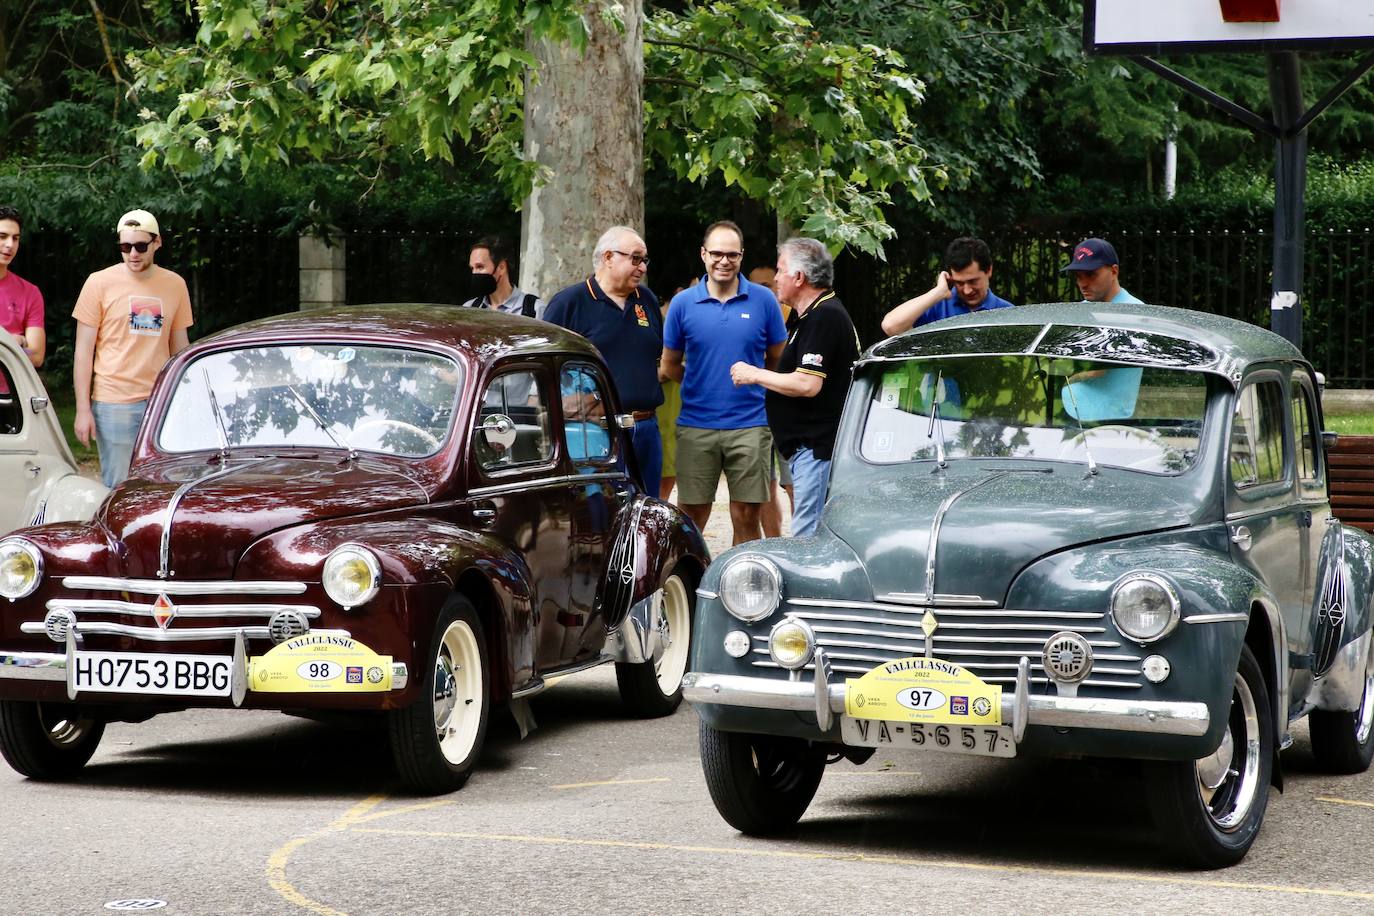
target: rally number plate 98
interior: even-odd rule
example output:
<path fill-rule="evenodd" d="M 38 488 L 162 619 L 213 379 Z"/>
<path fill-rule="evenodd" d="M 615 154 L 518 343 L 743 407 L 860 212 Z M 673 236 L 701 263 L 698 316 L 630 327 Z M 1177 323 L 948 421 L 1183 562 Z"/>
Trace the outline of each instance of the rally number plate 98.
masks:
<path fill-rule="evenodd" d="M 846 745 L 856 746 L 905 748 L 1001 757 L 1016 757 L 1016 747 L 1010 726 L 974 725 L 951 725 L 859 719 L 844 716 L 840 719 L 842 739 Z"/>
<path fill-rule="evenodd" d="M 75 667 L 71 673 L 77 691 L 140 694 L 217 697 L 230 695 L 231 685 L 232 657 L 224 656 L 106 652 L 76 652 L 72 663 Z"/>

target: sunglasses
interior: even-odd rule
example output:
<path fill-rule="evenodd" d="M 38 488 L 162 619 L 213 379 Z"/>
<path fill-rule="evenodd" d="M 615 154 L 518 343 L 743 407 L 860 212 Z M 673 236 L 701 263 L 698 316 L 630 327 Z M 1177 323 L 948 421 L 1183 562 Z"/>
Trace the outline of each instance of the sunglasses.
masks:
<path fill-rule="evenodd" d="M 134 249 L 139 253 L 146 253 L 152 243 L 151 239 L 150 241 L 146 241 L 130 243 L 131 242 L 118 242 L 118 248 L 122 253 L 127 254 Z"/>

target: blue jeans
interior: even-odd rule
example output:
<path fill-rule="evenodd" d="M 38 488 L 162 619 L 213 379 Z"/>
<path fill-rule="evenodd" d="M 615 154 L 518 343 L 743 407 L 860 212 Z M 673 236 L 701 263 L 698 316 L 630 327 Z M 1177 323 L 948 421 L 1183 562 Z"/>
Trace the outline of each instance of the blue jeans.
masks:
<path fill-rule="evenodd" d="M 804 537 L 815 533 L 819 525 L 832 461 L 817 459 L 810 448 L 800 447 L 788 461 L 793 480 L 794 492 L 794 508 L 791 525 L 791 534 L 795 537 Z"/>
<path fill-rule="evenodd" d="M 91 406 L 96 428 L 96 438 L 100 461 L 102 482 L 108 487 L 113 488 L 127 478 L 135 439 L 148 404 L 145 400 L 128 404 L 93 401 Z"/>
<path fill-rule="evenodd" d="M 647 495 L 657 499 L 662 475 L 663 453 L 661 434 L 656 417 L 651 417 L 647 419 L 636 421 L 632 433 L 632 442 L 641 477 L 641 482 Z"/>

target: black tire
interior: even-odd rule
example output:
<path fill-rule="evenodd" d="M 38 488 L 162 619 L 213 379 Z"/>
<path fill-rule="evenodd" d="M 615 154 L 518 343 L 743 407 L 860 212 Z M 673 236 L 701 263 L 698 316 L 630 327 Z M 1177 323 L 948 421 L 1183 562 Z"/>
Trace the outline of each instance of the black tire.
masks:
<path fill-rule="evenodd" d="M 1313 711 L 1309 718 L 1309 729 L 1314 756 L 1321 767 L 1329 772 L 1339 774 L 1358 774 L 1368 770 L 1374 755 L 1374 665 L 1367 660 L 1362 698 L 1358 709 L 1353 711 Z"/>
<path fill-rule="evenodd" d="M 80 772 L 93 755 L 103 735 L 106 723 L 88 718 L 69 718 L 75 709 L 65 704 L 0 700 L 0 753 L 15 771 L 31 779 L 56 781 L 68 779 Z"/>
<path fill-rule="evenodd" d="M 400 778 L 411 789 L 422 794 L 436 794 L 458 790 L 465 784 L 481 752 L 488 723 L 490 704 L 490 676 L 484 630 L 471 603 L 461 596 L 453 596 L 440 614 L 426 659 L 415 672 L 422 695 L 413 705 L 389 713 L 389 732 L 393 757 Z"/>
<path fill-rule="evenodd" d="M 690 658 L 690 640 L 696 598 L 694 584 L 681 570 L 674 572 L 664 584 L 663 599 L 658 605 L 654 624 L 660 631 L 655 657 L 640 663 L 617 662 L 615 666 L 618 689 L 623 703 L 631 714 L 643 718 L 668 716 L 677 709 L 682 699 L 682 683 Z"/>
<path fill-rule="evenodd" d="M 771 835 L 795 827 L 816 794 L 826 763 L 826 753 L 802 739 L 717 731 L 702 721 L 700 725 L 700 751 L 706 783 L 713 802 L 724 820 L 741 832 L 752 835 Z"/>
<path fill-rule="evenodd" d="M 1243 646 L 1236 674 L 1227 730 L 1216 753 L 1196 761 L 1155 762 L 1148 765 L 1149 790 L 1163 844 L 1188 866 L 1210 869 L 1225 867 L 1240 861 L 1246 855 L 1260 830 L 1268 800 L 1275 748 L 1274 727 L 1268 691 L 1262 673 L 1249 647 Z"/>

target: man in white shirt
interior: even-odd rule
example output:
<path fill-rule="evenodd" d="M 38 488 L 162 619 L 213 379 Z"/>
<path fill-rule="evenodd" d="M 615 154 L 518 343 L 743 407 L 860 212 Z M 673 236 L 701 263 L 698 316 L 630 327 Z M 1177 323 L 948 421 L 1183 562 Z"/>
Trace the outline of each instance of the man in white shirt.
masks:
<path fill-rule="evenodd" d="M 508 244 L 500 237 L 490 236 L 478 240 L 470 249 L 469 266 L 471 271 L 469 292 L 472 297 L 461 304 L 465 307 L 483 307 L 534 318 L 542 318 L 545 304 L 536 294 L 525 292 L 512 284 L 511 252 Z"/>

